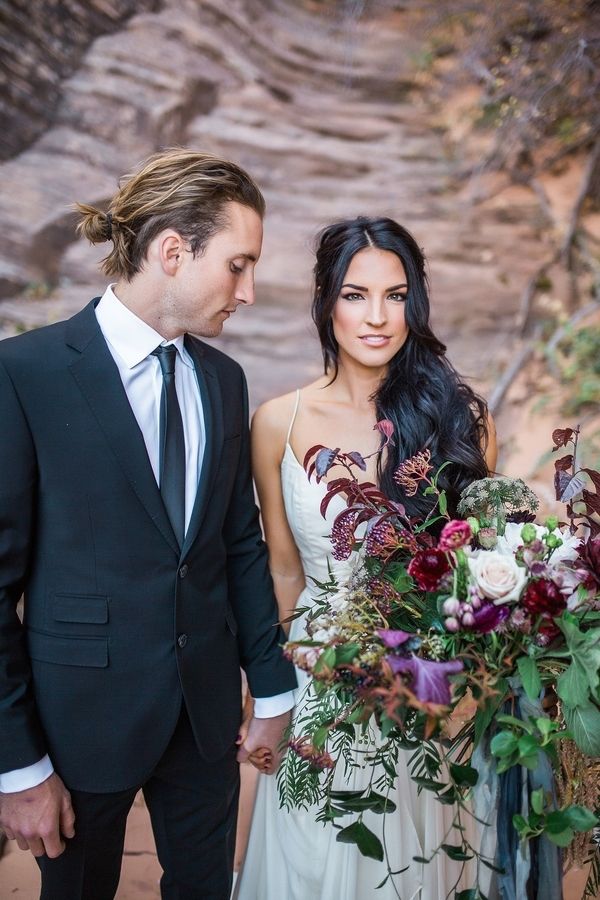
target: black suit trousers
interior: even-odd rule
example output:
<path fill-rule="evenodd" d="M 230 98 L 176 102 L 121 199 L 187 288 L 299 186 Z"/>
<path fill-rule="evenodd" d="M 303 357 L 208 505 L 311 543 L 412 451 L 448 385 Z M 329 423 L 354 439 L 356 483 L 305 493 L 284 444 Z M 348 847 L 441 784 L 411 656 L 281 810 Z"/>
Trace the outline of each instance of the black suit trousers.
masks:
<path fill-rule="evenodd" d="M 165 753 L 149 779 L 141 786 L 150 813 L 159 861 L 163 869 L 161 896 L 164 900 L 226 900 L 230 898 L 235 841 L 239 787 L 239 768 L 235 758 L 236 746 L 217 762 L 207 762 L 199 756 L 187 714 L 183 706 L 176 730 Z M 42 875 L 41 900 L 113 900 L 119 881 L 127 816 L 137 793 L 137 787 L 116 793 L 102 794 L 72 791 L 72 800 L 76 817 L 74 838 L 68 841 L 65 852 L 56 859 L 41 856 L 38 860 Z"/>

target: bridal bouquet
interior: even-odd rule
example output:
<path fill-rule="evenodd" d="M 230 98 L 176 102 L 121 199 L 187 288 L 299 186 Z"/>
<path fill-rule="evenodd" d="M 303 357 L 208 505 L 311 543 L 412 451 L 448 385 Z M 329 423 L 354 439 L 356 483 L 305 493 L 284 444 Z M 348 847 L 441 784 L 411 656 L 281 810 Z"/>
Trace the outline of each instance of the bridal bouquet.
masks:
<path fill-rule="evenodd" d="M 530 864 L 545 857 L 539 847 L 567 848 L 578 834 L 592 832 L 589 855 L 593 861 L 587 896 L 594 896 L 600 877 L 598 805 L 580 803 L 581 785 L 563 760 L 581 759 L 580 772 L 598 763 L 600 744 L 600 473 L 577 467 L 578 428 L 554 431 L 554 449 L 573 448 L 555 462 L 556 497 L 566 504 L 565 523 L 553 516 L 536 523 L 537 498 L 521 479 L 487 478 L 473 483 L 462 493 L 457 518 L 451 517 L 427 450 L 402 463 L 394 475 L 407 497 L 422 491 L 432 499 L 432 511 L 424 522 L 409 518 L 403 505 L 385 496 L 374 484 L 360 482 L 355 473 L 367 468 L 361 454 L 316 446 L 308 452 L 304 464 L 309 476 L 322 480 L 334 465 L 345 467 L 346 476 L 329 480 L 321 509 L 324 515 L 333 497 L 341 495 L 346 504 L 331 528 L 332 557 L 355 560 L 352 577 L 339 585 L 332 576 L 307 614 L 306 639 L 286 644 L 287 655 L 311 676 L 311 692 L 289 740 L 289 749 L 279 775 L 282 803 L 288 807 L 318 804 L 318 817 L 338 828 L 338 840 L 356 844 L 362 853 L 383 861 L 383 844 L 363 821 L 366 810 L 384 814 L 394 808 L 389 798 L 400 750 L 410 750 L 410 776 L 420 789 L 433 792 L 441 803 L 454 806 L 458 843 L 443 843 L 435 850 L 463 863 L 475 857 L 502 881 L 505 861 L 498 852 L 489 858 L 468 840 L 464 821 L 474 807 L 479 822 L 499 831 L 508 822 L 522 856 L 533 837 L 538 848 Z M 334 789 L 335 768 L 352 765 L 352 747 L 375 728 L 376 736 L 364 752 L 373 773 L 369 789 L 361 792 Z M 377 423 L 386 442 L 393 439 L 391 422 Z M 455 894 L 463 900 L 484 896 L 475 888 Z M 554 715 L 546 714 L 543 700 L 554 696 Z"/>

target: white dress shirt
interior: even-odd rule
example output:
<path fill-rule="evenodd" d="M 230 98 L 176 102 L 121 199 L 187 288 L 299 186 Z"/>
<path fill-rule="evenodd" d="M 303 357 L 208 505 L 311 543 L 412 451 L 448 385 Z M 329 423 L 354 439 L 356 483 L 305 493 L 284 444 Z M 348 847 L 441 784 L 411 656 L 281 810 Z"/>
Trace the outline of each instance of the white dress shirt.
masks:
<path fill-rule="evenodd" d="M 205 426 L 201 398 L 193 361 L 185 348 L 183 336 L 167 342 L 161 335 L 120 302 L 110 284 L 95 309 L 98 323 L 119 371 L 127 397 L 144 439 L 148 455 L 157 483 L 159 482 L 160 410 L 163 380 L 159 359 L 151 354 L 158 346 L 171 343 L 177 348 L 178 354 L 175 370 L 175 383 L 183 421 L 186 455 L 185 506 L 185 527 L 187 531 L 195 499 L 206 442 Z M 32 765 L 0 775 L 0 792 L 8 793 L 28 789 L 46 780 L 53 771 L 49 756 Z M 272 697 L 255 699 L 254 715 L 258 718 L 270 718 L 288 711 L 294 704 L 294 692 L 288 692 Z"/>

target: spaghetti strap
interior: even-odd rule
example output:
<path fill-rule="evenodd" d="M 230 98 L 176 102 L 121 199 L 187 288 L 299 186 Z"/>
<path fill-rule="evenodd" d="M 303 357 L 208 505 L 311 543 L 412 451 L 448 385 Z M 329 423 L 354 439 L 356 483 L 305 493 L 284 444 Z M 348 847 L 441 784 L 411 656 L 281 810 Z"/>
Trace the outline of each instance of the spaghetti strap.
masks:
<path fill-rule="evenodd" d="M 296 417 L 299 406 L 300 396 L 300 389 L 296 389 L 296 398 L 294 407 L 288 430 L 286 440 L 286 444 L 289 444 L 292 431 L 293 427 Z"/>

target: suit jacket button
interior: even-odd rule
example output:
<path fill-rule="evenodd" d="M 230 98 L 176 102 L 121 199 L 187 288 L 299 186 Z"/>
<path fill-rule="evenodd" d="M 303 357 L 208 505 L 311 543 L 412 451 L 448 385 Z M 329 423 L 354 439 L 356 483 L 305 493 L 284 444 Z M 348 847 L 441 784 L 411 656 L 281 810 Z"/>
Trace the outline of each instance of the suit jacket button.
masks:
<path fill-rule="evenodd" d="M 183 633 L 178 636 L 177 641 L 178 646 L 183 649 L 186 646 L 188 638 L 187 634 Z"/>
<path fill-rule="evenodd" d="M 187 564 L 183 564 L 180 568 L 179 570 L 179 574 L 180 578 L 185 578 L 188 573 L 189 569 Z"/>

